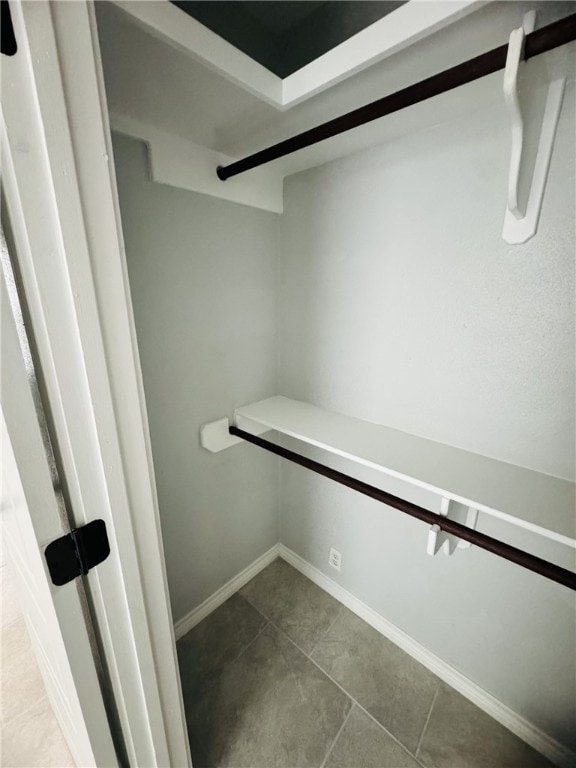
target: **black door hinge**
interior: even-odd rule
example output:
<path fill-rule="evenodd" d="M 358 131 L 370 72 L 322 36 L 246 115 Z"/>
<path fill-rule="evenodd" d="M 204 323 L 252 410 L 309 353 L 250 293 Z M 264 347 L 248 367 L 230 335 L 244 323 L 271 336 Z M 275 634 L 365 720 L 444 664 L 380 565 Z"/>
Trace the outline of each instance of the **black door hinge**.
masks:
<path fill-rule="evenodd" d="M 89 570 L 104 561 L 110 553 L 110 549 L 105 522 L 99 518 L 51 542 L 45 549 L 45 555 L 50 575 L 53 583 L 58 586 L 65 584 L 79 576 L 87 574 Z"/>

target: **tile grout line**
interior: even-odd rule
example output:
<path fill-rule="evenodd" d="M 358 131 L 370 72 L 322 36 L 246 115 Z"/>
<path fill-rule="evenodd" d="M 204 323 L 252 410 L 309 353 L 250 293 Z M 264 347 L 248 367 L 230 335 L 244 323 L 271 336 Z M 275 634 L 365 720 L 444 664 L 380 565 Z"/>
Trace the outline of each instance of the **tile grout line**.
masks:
<path fill-rule="evenodd" d="M 423 741 L 431 716 L 433 709 L 440 692 L 440 683 L 437 687 L 435 694 L 432 700 L 428 714 L 421 734 L 415 751 L 415 756 L 417 756 Z"/>
<path fill-rule="evenodd" d="M 311 662 L 324 677 L 329 680 L 351 701 L 352 705 L 325 756 L 319 768 L 325 768 L 325 764 L 333 750 L 340 735 L 351 715 L 354 705 L 358 707 L 375 725 L 397 744 L 413 760 L 422 768 L 427 768 L 416 756 L 421 741 L 431 715 L 432 708 L 439 692 L 439 687 L 434 697 L 415 752 L 414 754 L 361 704 L 336 680 L 311 657 L 321 640 L 325 638 L 338 619 L 342 612 L 342 606 L 340 606 L 336 616 L 329 626 L 315 643 L 309 654 L 290 637 L 286 633 L 268 614 L 251 599 L 237 590 L 237 594 L 258 613 L 264 618 L 266 622 L 256 635 L 228 664 L 234 664 L 260 636 L 268 625 L 272 627 Z"/>
<path fill-rule="evenodd" d="M 334 684 L 356 705 L 381 729 L 399 745 L 411 758 L 415 760 L 421 765 L 419 759 L 415 756 L 421 741 L 418 744 L 414 754 L 389 731 L 345 689 L 345 688 L 332 677 L 313 659 L 311 655 L 316 649 L 320 641 L 318 640 L 309 654 L 282 630 L 277 623 L 268 617 L 265 613 L 246 597 L 242 595 L 243 598 L 256 610 L 268 619 L 269 623 L 293 645 L 323 674 Z M 439 690 L 438 688 L 432 702 L 423 731 L 426 729 L 433 705 Z M 339 610 L 337 615 L 332 623 L 330 628 L 334 625 L 342 610 Z M 322 635 L 325 637 L 327 632 Z"/>
<path fill-rule="evenodd" d="M 247 643 L 235 657 L 225 664 L 226 668 L 231 666 L 237 662 L 238 660 L 260 636 L 271 623 L 264 615 L 253 606 L 252 607 L 260 614 L 264 620 L 264 624 L 263 625 L 252 639 Z M 203 738 L 198 737 L 197 745 L 204 755 L 207 755 L 209 751 L 205 743 Z M 201 696 L 198 700 L 203 699 L 208 693 L 215 686 L 217 681 L 213 680 L 204 690 Z M 184 705 L 186 711 L 186 702 Z"/>
<path fill-rule="evenodd" d="M 342 612 L 342 606 L 340 605 L 336 616 L 330 626 L 315 643 L 309 654 L 282 630 L 279 625 L 251 600 L 239 591 L 238 594 L 253 608 L 268 621 L 269 625 L 273 627 L 293 645 L 328 679 L 335 685 L 366 715 L 388 736 L 394 741 L 414 760 L 423 768 L 425 768 L 417 756 L 417 753 L 429 722 L 433 706 L 439 693 L 440 688 L 438 687 L 433 698 L 421 735 L 414 753 L 412 752 L 380 722 L 362 705 L 339 683 L 318 664 L 312 657 L 312 655 L 323 638 L 325 638 L 330 630 L 334 625 Z M 347 720 L 352 710 L 352 707 L 346 718 Z M 328 753 L 325 758 L 326 761 Z"/>
<path fill-rule="evenodd" d="M 236 594 L 244 599 L 248 604 L 268 621 L 270 620 L 268 616 L 264 613 L 263 613 L 261 608 L 257 608 L 253 601 L 248 597 L 242 593 L 240 588 Z"/>
<path fill-rule="evenodd" d="M 391 738 L 413 759 L 420 763 L 415 754 L 410 751 L 402 742 L 389 731 L 362 705 L 339 683 L 329 674 L 293 640 L 274 622 L 270 620 L 270 624 L 304 655 L 319 671 L 337 687 L 357 706 L 382 730 Z"/>
<path fill-rule="evenodd" d="M 343 606 L 340 604 L 336 613 L 334 620 L 330 623 L 329 627 L 325 630 L 317 640 L 314 645 L 310 652 L 311 653 L 306 655 L 310 658 L 314 652 L 321 641 L 326 638 L 329 633 L 334 626 L 341 614 Z"/>
<path fill-rule="evenodd" d="M 349 710 L 344 719 L 342 724 L 328 749 L 320 766 L 320 768 L 325 768 L 326 763 L 334 749 L 335 746 L 351 715 L 352 711 L 354 707 L 353 701 Z"/>
<path fill-rule="evenodd" d="M 317 668 L 321 672 L 347 695 L 362 711 L 365 714 L 382 730 L 400 746 L 410 757 L 415 758 L 415 755 L 395 736 L 391 732 L 387 730 L 385 726 L 361 704 L 341 685 L 332 677 L 314 660 L 310 658 L 310 660 Z"/>
<path fill-rule="evenodd" d="M 265 621 L 264 625 L 243 649 L 232 659 L 228 662 L 227 667 L 235 664 L 248 649 L 260 636 L 268 626 L 274 627 L 278 633 L 282 636 L 301 653 L 323 674 L 340 688 L 347 698 L 351 703 L 350 708 L 345 717 L 334 739 L 327 750 L 320 767 L 323 768 L 350 716 L 355 704 L 360 705 L 340 686 L 327 675 L 310 657 L 310 655 L 299 646 L 259 607 L 247 597 L 238 590 L 236 594 L 240 597 L 258 613 Z M 322 638 L 328 633 L 337 620 L 341 612 L 341 606 L 338 606 L 338 610 L 334 619 L 326 630 L 314 645 L 310 653 L 314 651 Z M 199 745 L 203 752 L 206 753 L 206 747 L 203 740 L 199 739 Z M 206 694 L 208 689 L 205 689 L 204 694 Z M 212 688 L 211 684 L 208 688 Z"/>
<path fill-rule="evenodd" d="M 257 633 L 237 655 L 232 659 L 230 661 L 226 666 L 230 665 L 236 662 L 261 635 L 269 624 L 269 620 L 261 614 L 265 620 L 265 623 Z"/>
<path fill-rule="evenodd" d="M 330 675 L 313 659 L 309 659 L 317 668 L 320 671 L 346 695 L 347 695 L 358 708 L 381 730 L 396 743 L 414 760 L 420 763 L 415 754 L 411 752 L 405 744 L 404 744 L 393 734 L 389 730 L 340 684 Z"/>
<path fill-rule="evenodd" d="M 257 633 L 228 664 L 234 665 L 240 658 L 268 627 L 272 627 L 283 638 L 316 667 L 322 677 L 329 681 L 344 694 L 346 700 L 352 704 L 334 738 L 329 745 L 319 768 L 324 768 L 333 753 L 338 742 L 355 706 L 385 735 L 399 746 L 414 762 L 414 767 L 429 768 L 420 754 L 429 726 L 434 709 L 442 690 L 442 682 L 439 680 L 416 746 L 413 752 L 405 745 L 347 691 L 345 687 L 330 675 L 312 656 L 317 650 L 322 641 L 326 639 L 342 613 L 343 603 L 339 608 L 334 619 L 315 641 L 310 651 L 306 651 L 294 640 L 250 598 L 241 594 L 241 588 L 234 593 L 240 597 L 262 617 L 265 623 Z M 322 587 L 316 585 L 321 591 L 326 592 Z M 277 620 L 282 621 L 282 617 Z"/>
<path fill-rule="evenodd" d="M 288 637 L 280 628 L 272 618 L 259 607 L 249 598 L 239 592 L 237 593 L 255 610 L 271 625 L 276 629 L 282 634 Z M 297 646 L 299 650 L 307 656 L 308 656 L 304 650 L 298 646 Z M 293 644 L 296 645 L 296 643 Z"/>
<path fill-rule="evenodd" d="M 320 642 L 324 639 L 333 627 L 340 616 L 342 612 L 343 605 L 335 601 L 337 604 L 337 610 L 336 615 L 327 628 L 322 632 L 321 636 L 317 639 L 309 653 L 305 651 L 299 646 L 297 646 L 299 650 L 311 659 L 311 656 Z M 242 595 L 240 589 L 237 594 L 238 594 L 266 619 L 275 626 L 275 628 L 287 637 L 289 637 L 275 623 L 266 613 L 249 598 L 243 594 Z M 328 595 L 324 590 L 321 591 Z"/>
<path fill-rule="evenodd" d="M 232 658 L 227 662 L 223 666 L 227 667 L 235 663 L 244 653 L 257 639 L 270 623 L 269 619 L 263 614 L 250 604 L 264 620 L 264 623 L 252 639 Z M 216 684 L 216 680 L 214 680 L 207 685 L 203 692 L 202 697 Z"/>

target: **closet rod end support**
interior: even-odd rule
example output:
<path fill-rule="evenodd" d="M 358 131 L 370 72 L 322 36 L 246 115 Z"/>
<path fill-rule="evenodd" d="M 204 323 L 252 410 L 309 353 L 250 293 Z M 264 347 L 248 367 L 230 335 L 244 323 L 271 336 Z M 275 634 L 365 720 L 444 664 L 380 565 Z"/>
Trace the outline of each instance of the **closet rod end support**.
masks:
<path fill-rule="evenodd" d="M 205 424 L 200 428 L 200 442 L 202 447 L 212 453 L 216 453 L 240 443 L 241 439 L 230 434 L 229 431 L 230 422 L 228 418 L 223 418 L 218 420 Z"/>
<path fill-rule="evenodd" d="M 231 434 L 229 430 L 232 424 L 247 432 L 257 436 L 270 431 L 270 427 L 264 424 L 258 423 L 235 412 L 231 420 L 226 417 L 202 425 L 200 429 L 200 443 L 202 447 L 212 453 L 216 453 L 243 442 L 242 438 L 237 437 Z"/>
<path fill-rule="evenodd" d="M 443 532 L 440 525 L 435 524 L 431 526 L 428 533 L 427 546 L 427 555 L 434 556 L 441 551 L 447 556 L 452 555 L 458 549 L 467 549 L 471 546 L 469 542 L 458 538 L 450 534 Z M 454 520 L 465 525 L 472 530 L 476 529 L 478 514 L 478 510 L 455 501 L 449 498 L 443 497 L 441 501 L 439 514 L 444 517 Z"/>

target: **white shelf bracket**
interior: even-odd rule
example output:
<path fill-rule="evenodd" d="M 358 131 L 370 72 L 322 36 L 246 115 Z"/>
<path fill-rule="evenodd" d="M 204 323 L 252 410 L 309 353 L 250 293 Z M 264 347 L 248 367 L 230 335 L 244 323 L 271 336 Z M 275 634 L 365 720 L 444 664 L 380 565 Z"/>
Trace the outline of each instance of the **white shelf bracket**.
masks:
<path fill-rule="evenodd" d="M 215 421 L 202 425 L 200 429 L 200 443 L 202 447 L 212 453 L 216 453 L 243 442 L 242 438 L 229 434 L 230 418 L 222 418 Z M 255 435 L 261 435 L 270 430 L 270 428 L 239 415 L 235 414 L 231 422 L 245 431 Z"/>
<path fill-rule="evenodd" d="M 441 551 L 447 556 L 452 555 L 456 549 L 467 549 L 471 546 L 470 542 L 464 541 L 450 534 L 444 533 L 438 525 L 432 525 L 429 531 L 427 543 L 427 554 L 433 556 Z M 441 503 L 439 514 L 462 523 L 471 529 L 475 529 L 478 515 L 478 510 L 464 505 L 443 496 Z"/>
<path fill-rule="evenodd" d="M 503 90 L 505 102 L 510 116 L 512 141 L 508 183 L 507 202 L 502 235 L 505 241 L 512 244 L 524 243 L 534 236 L 537 230 L 556 131 L 560 115 L 565 86 L 566 78 L 556 79 L 549 85 L 527 205 L 522 207 L 519 200 L 519 184 L 524 151 L 524 122 L 519 97 L 518 82 L 520 63 L 523 58 L 525 36 L 534 30 L 536 15 L 536 11 L 531 11 L 524 15 L 523 26 L 513 30 L 510 36 L 504 77 Z"/>
<path fill-rule="evenodd" d="M 223 418 L 218 420 L 205 424 L 200 428 L 200 443 L 203 448 L 213 453 L 216 453 L 242 442 L 241 438 L 235 437 L 229 433 L 230 422 L 228 418 Z"/>

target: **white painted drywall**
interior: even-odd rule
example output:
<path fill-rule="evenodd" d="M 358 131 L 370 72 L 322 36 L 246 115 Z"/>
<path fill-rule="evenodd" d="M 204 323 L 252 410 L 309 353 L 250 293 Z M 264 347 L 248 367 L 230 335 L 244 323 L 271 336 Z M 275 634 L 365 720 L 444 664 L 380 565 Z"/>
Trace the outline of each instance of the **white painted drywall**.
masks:
<path fill-rule="evenodd" d="M 234 407 L 275 394 L 277 215 L 152 183 L 147 175 L 145 146 L 135 140 L 114 136 L 114 152 L 131 290 L 149 420 L 173 615 L 177 621 L 277 542 L 277 459 L 246 445 L 216 456 L 201 449 L 199 442 L 200 425 L 233 412 Z"/>
<path fill-rule="evenodd" d="M 277 541 L 276 460 L 246 445 L 215 455 L 199 449 L 199 425 L 232 412 L 233 407 L 279 393 L 567 478 L 574 470 L 574 92 L 565 103 L 539 235 L 525 246 L 507 246 L 501 239 L 509 145 L 504 109 L 498 106 L 500 74 L 436 100 L 431 112 L 419 107 L 370 127 L 395 141 L 288 179 L 284 221 L 274 215 L 151 183 L 147 178 L 143 145 L 117 136 L 115 156 L 132 294 L 148 409 L 174 618 L 179 620 Z M 446 559 L 426 557 L 426 526 L 283 463 L 280 488 L 280 540 L 500 700 L 556 738 L 574 747 L 574 594 L 475 548 Z M 206 88 L 182 68 L 174 95 L 192 81 L 182 113 L 167 99 L 172 69 L 130 68 L 126 80 L 133 98 L 114 102 L 157 125 L 174 119 L 209 146 L 220 144 L 223 129 L 235 137 L 244 121 L 230 118 L 230 104 L 245 117 L 254 142 L 266 128 L 270 108 L 256 112 L 252 97 L 238 98 L 214 77 Z M 437 123 L 438 104 L 452 105 L 460 93 L 470 110 L 446 108 L 446 124 L 418 132 L 425 120 Z M 338 86 L 315 107 L 319 121 L 337 107 Z M 344 554 L 339 575 L 326 566 L 331 545 Z M 122 65 L 119 57 L 108 62 L 109 91 Z M 276 312 L 276 255 L 281 248 Z M 486 112 L 487 93 L 494 92 L 494 108 Z M 197 99 L 207 93 L 209 109 Z"/>
<path fill-rule="evenodd" d="M 509 246 L 501 240 L 510 139 L 504 110 L 496 104 L 490 112 L 474 113 L 473 88 L 459 90 L 470 103 L 470 116 L 286 179 L 279 276 L 279 392 L 284 395 L 562 477 L 574 474 L 574 84 L 564 104 L 539 233 L 525 246 Z M 286 463 L 281 464 L 281 541 L 497 698 L 565 744 L 575 747 L 575 597 L 570 591 L 476 548 L 450 558 L 425 556 L 427 526 Z M 341 573 L 327 567 L 330 546 L 343 554 Z M 564 554 L 563 564 L 574 566 L 574 556 Z"/>

